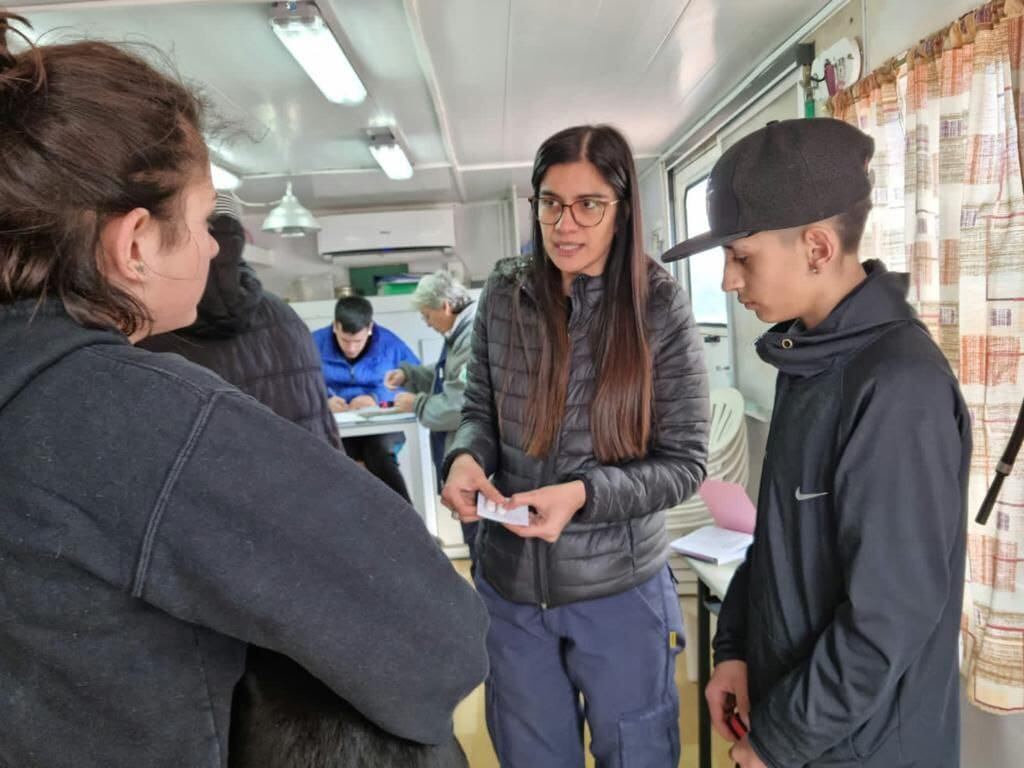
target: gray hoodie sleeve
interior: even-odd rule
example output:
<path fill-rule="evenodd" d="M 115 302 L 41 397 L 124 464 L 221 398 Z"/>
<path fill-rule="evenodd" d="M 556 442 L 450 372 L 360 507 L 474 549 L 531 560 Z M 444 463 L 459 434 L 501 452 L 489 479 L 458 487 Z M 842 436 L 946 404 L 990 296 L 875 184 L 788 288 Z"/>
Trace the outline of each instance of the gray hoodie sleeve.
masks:
<path fill-rule="evenodd" d="M 174 616 L 290 656 L 386 731 L 414 741 L 437 744 L 450 735 L 452 710 L 486 675 L 486 611 L 468 583 L 455 572 L 411 507 L 369 473 L 302 430 L 238 393 L 218 392 L 205 404 L 167 477 L 143 545 L 132 590 L 135 595 Z"/>
<path fill-rule="evenodd" d="M 839 605 L 831 624 L 820 634 L 807 659 L 776 684 L 752 710 L 751 744 L 771 768 L 807 764 L 855 732 L 893 692 L 938 622 L 951 595 L 959 594 L 951 585 L 956 560 L 964 555 L 955 547 L 963 520 L 963 444 L 956 414 L 957 386 L 950 377 L 907 364 L 874 380 L 874 390 L 846 409 L 843 422 L 851 425 L 836 467 L 834 490 L 838 528 L 836 532 L 847 600 Z"/>
<path fill-rule="evenodd" d="M 430 393 L 433 385 L 433 381 L 435 373 L 435 364 L 423 365 L 417 365 L 406 361 L 399 364 L 399 369 L 406 374 L 406 380 L 404 388 L 411 393 Z"/>
<path fill-rule="evenodd" d="M 496 471 L 498 459 L 498 434 L 497 413 L 491 382 L 488 343 L 489 292 L 495 280 L 500 278 L 496 275 L 491 277 L 480 296 L 472 334 L 472 353 L 468 362 L 465 393 L 461 411 L 461 420 L 453 443 L 445 458 L 442 476 L 446 478 L 452 462 L 460 454 L 469 453 L 489 477 Z"/>
<path fill-rule="evenodd" d="M 707 377 L 702 344 L 685 291 L 675 281 L 665 281 L 651 295 L 659 325 L 652 335 L 654 390 L 654 413 L 651 448 L 645 458 L 620 465 L 601 465 L 589 471 L 581 478 L 586 486 L 587 500 L 575 519 L 587 522 L 605 522 L 645 516 L 674 506 L 694 494 L 705 479 L 710 418 Z"/>
<path fill-rule="evenodd" d="M 459 427 L 468 377 L 465 371 L 472 353 L 472 332 L 463 332 L 451 347 L 448 353 L 443 373 L 442 391 L 436 394 L 431 392 L 432 386 L 417 396 L 414 407 L 419 422 L 432 431 L 439 432 L 454 432 Z"/>

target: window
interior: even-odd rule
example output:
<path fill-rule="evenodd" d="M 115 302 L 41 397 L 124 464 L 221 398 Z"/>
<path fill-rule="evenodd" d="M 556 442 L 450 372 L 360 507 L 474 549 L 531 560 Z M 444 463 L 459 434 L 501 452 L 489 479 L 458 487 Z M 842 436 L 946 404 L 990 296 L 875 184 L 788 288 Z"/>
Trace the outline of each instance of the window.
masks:
<path fill-rule="evenodd" d="M 728 325 L 727 295 L 721 290 L 724 263 L 724 252 L 722 248 L 715 248 L 692 256 L 686 260 L 689 273 L 690 292 L 695 320 L 698 325 Z M 709 178 L 704 178 L 687 186 L 684 195 L 685 234 L 688 239 L 710 230 L 706 208 L 706 194 Z"/>

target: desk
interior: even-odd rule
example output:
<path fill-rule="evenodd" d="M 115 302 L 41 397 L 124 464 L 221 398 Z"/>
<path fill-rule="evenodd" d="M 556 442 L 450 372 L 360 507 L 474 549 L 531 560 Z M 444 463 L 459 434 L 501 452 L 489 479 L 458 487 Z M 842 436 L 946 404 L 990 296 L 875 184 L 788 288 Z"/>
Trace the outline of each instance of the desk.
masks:
<path fill-rule="evenodd" d="M 414 508 L 419 513 L 432 537 L 437 535 L 436 487 L 430 448 L 429 431 L 418 424 L 415 414 L 399 415 L 390 415 L 385 418 L 369 418 L 355 417 L 359 420 L 355 422 L 349 413 L 334 414 L 340 436 L 347 438 L 402 432 L 405 438 L 405 448 L 408 452 L 409 470 L 411 477 L 407 477 L 407 484 Z"/>
<path fill-rule="evenodd" d="M 698 768 L 711 768 L 711 727 L 710 714 L 704 693 L 710 678 L 710 647 L 711 643 L 710 628 L 711 604 L 714 598 L 720 601 L 724 598 L 731 580 L 741 561 L 723 565 L 717 565 L 687 557 L 686 561 L 698 576 L 698 695 L 699 731 Z"/>

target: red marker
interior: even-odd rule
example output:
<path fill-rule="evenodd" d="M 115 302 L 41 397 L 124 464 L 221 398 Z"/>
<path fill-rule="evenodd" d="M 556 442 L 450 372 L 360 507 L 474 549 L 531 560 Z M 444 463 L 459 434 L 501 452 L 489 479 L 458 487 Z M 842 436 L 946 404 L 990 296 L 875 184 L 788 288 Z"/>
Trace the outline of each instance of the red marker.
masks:
<path fill-rule="evenodd" d="M 737 739 L 740 740 L 748 733 L 747 727 L 737 713 L 732 713 L 727 719 L 727 725 Z"/>

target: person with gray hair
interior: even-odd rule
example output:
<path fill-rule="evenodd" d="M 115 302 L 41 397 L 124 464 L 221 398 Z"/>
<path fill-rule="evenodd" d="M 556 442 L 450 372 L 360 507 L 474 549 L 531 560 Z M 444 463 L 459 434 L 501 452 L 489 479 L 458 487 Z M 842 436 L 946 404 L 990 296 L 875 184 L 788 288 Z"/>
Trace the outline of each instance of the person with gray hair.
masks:
<path fill-rule="evenodd" d="M 443 269 L 421 278 L 411 298 L 414 308 L 422 312 L 426 310 L 443 310 L 447 304 L 454 315 L 458 315 L 473 302 L 471 295 L 458 279 Z M 437 331 L 437 327 L 428 320 L 428 324 Z"/>
<path fill-rule="evenodd" d="M 419 422 L 431 431 L 431 452 L 440 487 L 441 467 L 445 453 L 460 422 L 466 379 L 466 369 L 471 351 L 471 338 L 476 305 L 468 291 L 455 277 L 444 271 L 438 271 L 422 278 L 411 298 L 413 305 L 421 314 L 427 325 L 444 336 L 445 341 L 438 361 L 432 365 L 417 365 L 405 362 L 385 375 L 385 385 L 392 390 L 403 387 L 408 391 L 395 394 L 395 408 L 415 413 Z M 469 548 L 471 560 L 475 562 L 475 538 L 478 523 L 462 524 L 463 538 Z"/>

